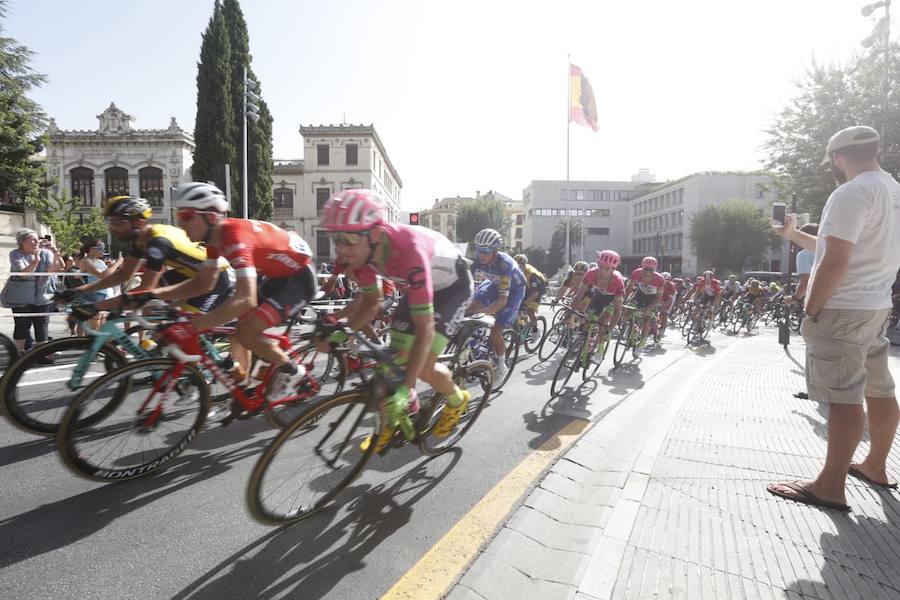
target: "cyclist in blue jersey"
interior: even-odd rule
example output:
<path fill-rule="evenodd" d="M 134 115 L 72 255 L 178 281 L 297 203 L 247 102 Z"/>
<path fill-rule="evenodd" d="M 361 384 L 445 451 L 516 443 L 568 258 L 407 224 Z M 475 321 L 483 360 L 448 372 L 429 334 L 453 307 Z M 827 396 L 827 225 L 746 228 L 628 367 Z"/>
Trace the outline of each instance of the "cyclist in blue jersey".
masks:
<path fill-rule="evenodd" d="M 477 233 L 474 240 L 476 260 L 472 266 L 473 276 L 483 275 L 483 282 L 477 287 L 468 313 L 483 313 L 495 316 L 495 323 L 491 331 L 491 337 L 496 355 L 495 380 L 500 381 L 504 379 L 506 372 L 506 366 L 504 360 L 506 350 L 502 334 L 504 328 L 511 326 L 517 315 L 526 291 L 526 284 L 524 275 L 510 255 L 498 250 L 502 243 L 502 235 L 494 229 L 483 229 Z"/>

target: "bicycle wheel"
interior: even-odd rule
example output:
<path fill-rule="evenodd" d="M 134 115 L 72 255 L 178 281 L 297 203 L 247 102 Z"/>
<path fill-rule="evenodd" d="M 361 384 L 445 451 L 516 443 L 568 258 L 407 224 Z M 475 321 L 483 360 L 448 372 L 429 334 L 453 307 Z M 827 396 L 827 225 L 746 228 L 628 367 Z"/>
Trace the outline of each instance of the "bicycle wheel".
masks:
<path fill-rule="evenodd" d="M 507 329 L 502 332 L 505 349 L 505 353 L 504 362 L 506 366 L 506 374 L 499 382 L 495 382 L 494 391 L 501 389 L 508 381 L 511 376 L 513 370 L 516 365 L 519 354 L 519 347 L 520 345 L 519 338 L 515 331 L 511 329 Z"/>
<path fill-rule="evenodd" d="M 541 362 L 546 361 L 552 357 L 568 335 L 568 323 L 561 322 L 551 326 L 542 340 L 538 350 L 538 356 Z"/>
<path fill-rule="evenodd" d="M 436 456 L 445 452 L 457 444 L 472 426 L 489 401 L 493 385 L 493 369 L 488 361 L 483 360 L 473 362 L 459 369 L 459 373 L 455 375 L 454 380 L 460 388 L 470 392 L 470 400 L 465 412 L 451 433 L 446 438 L 439 438 L 431 434 L 431 430 L 437 422 L 446 404 L 446 398 L 439 394 L 435 393 L 427 419 L 419 429 L 422 431 L 419 442 L 420 451 L 426 456 Z"/>
<path fill-rule="evenodd" d="M 532 354 L 539 349 L 547 331 L 547 323 L 545 317 L 541 316 L 537 316 L 535 323 L 531 327 L 529 334 L 524 341 L 524 347 L 527 354 Z"/>
<path fill-rule="evenodd" d="M 89 337 L 72 337 L 53 340 L 35 347 L 12 364 L 0 382 L 0 393 L 7 417 L 16 427 L 33 434 L 51 436 L 56 434 L 66 409 L 84 387 L 110 371 L 123 366 L 126 362 L 124 355 L 112 344 L 104 344 L 94 357 L 84 358 L 96 340 Z M 79 426 L 90 423 L 99 418 L 97 413 L 86 412 L 81 414 Z M 124 386 L 114 392 L 120 397 L 127 391 Z M 84 369 L 83 375 L 76 375 L 77 368 Z M 76 380 L 78 384 L 74 390 L 70 387 Z"/>
<path fill-rule="evenodd" d="M 6 372 L 11 365 L 19 356 L 19 351 L 13 340 L 4 334 L 0 333 L 0 376 Z"/>
<path fill-rule="evenodd" d="M 381 430 L 382 420 L 378 411 L 371 410 L 367 395 L 361 391 L 349 391 L 309 404 L 300 417 L 273 439 L 256 464 L 249 481 L 246 495 L 249 509 L 254 518 L 265 524 L 278 525 L 299 521 L 309 516 L 326 505 L 358 475 L 374 451 L 376 443 L 369 443 L 363 451 L 359 445 L 369 436 L 377 437 Z"/>
<path fill-rule="evenodd" d="M 563 305 L 555 311 L 554 315 L 551 322 L 551 328 L 561 322 L 564 322 L 569 310 L 567 306 Z"/>
<path fill-rule="evenodd" d="M 307 375 L 300 383 L 295 394 L 284 399 L 266 405 L 264 413 L 268 422 L 274 427 L 283 429 L 289 426 L 311 402 L 318 398 L 331 396 L 342 391 L 345 382 L 347 369 L 343 352 L 329 352 L 325 353 L 318 351 L 313 342 L 308 341 L 294 347 L 289 353 L 292 360 L 306 370 Z M 270 370 L 263 385 L 267 386 L 274 370 Z"/>
<path fill-rule="evenodd" d="M 571 340 L 566 353 L 558 366 L 551 385 L 551 398 L 559 396 L 565 388 L 572 375 L 579 366 L 580 355 L 582 350 L 582 340 L 579 338 Z"/>
<path fill-rule="evenodd" d="M 177 381 L 172 380 L 178 363 L 169 357 L 136 362 L 111 372 L 95 381 L 81 392 L 68 408 L 62 420 L 57 437 L 58 448 L 65 465 L 78 474 L 97 481 L 124 480 L 147 475 L 181 453 L 199 432 L 204 423 L 210 403 L 209 388 L 200 371 L 193 365 L 182 365 Z M 84 411 L 94 411 L 104 417 L 90 424 L 77 426 Z M 127 394 L 120 396 L 119 391 L 125 386 Z M 164 391 L 171 386 L 171 393 Z"/>
<path fill-rule="evenodd" d="M 630 348 L 632 335 L 634 326 L 634 322 L 629 320 L 625 326 L 621 329 L 619 334 L 617 337 L 613 356 L 614 366 L 616 367 L 620 366 L 623 362 L 626 354 Z"/>

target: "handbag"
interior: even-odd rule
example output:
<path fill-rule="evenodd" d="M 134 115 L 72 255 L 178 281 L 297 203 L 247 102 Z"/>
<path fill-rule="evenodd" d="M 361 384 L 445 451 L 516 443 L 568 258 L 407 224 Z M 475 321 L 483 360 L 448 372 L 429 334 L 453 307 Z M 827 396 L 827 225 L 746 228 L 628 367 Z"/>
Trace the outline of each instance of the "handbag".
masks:
<path fill-rule="evenodd" d="M 33 280 L 10 277 L 0 292 L 0 304 L 4 308 L 11 308 L 33 304 L 35 300 L 37 282 Z"/>

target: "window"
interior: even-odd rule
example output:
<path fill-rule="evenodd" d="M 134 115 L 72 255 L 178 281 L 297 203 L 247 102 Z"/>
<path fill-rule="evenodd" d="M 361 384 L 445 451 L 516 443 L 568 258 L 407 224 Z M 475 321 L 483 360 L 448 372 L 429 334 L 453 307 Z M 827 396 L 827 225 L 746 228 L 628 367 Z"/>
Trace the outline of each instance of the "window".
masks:
<path fill-rule="evenodd" d="M 293 192 L 291 189 L 282 187 L 274 190 L 274 209 L 293 209 Z"/>
<path fill-rule="evenodd" d="M 148 200 L 152 207 L 162 207 L 164 198 L 163 179 L 163 173 L 161 169 L 154 167 L 145 167 L 139 170 L 139 178 L 140 196 Z"/>
<path fill-rule="evenodd" d="M 329 145 L 325 144 L 317 145 L 317 164 L 321 166 L 330 164 L 329 156 L 330 152 L 329 149 Z"/>
<path fill-rule="evenodd" d="M 320 258 L 320 260 L 330 256 L 330 241 L 327 230 L 317 230 L 316 235 L 316 256 Z"/>
<path fill-rule="evenodd" d="M 128 177 L 128 173 L 125 168 L 117 167 L 113 167 L 105 170 L 105 186 L 106 198 L 121 195 L 129 195 Z"/>
<path fill-rule="evenodd" d="M 523 224 L 523 220 L 524 216 L 523 214 L 517 214 L 516 217 L 516 224 L 519 225 Z"/>
<path fill-rule="evenodd" d="M 605 201 L 609 201 L 610 197 L 609 190 L 601 190 L 600 195 L 601 193 L 600 200 Z"/>
<path fill-rule="evenodd" d="M 346 164 L 349 166 L 354 166 L 358 165 L 358 144 L 348 144 L 345 146 L 346 150 Z"/>
<path fill-rule="evenodd" d="M 576 190 L 575 193 L 575 200 L 577 200 L 581 201 L 585 200 L 585 190 Z"/>
<path fill-rule="evenodd" d="M 323 210 L 325 206 L 331 195 L 330 188 L 316 188 L 316 193 L 317 211 Z"/>
<path fill-rule="evenodd" d="M 587 227 L 587 231 L 589 235 L 609 235 L 610 229 L 605 227 Z"/>
<path fill-rule="evenodd" d="M 81 204 L 85 206 L 90 206 L 94 204 L 94 171 L 85 167 L 78 167 L 70 170 L 71 186 L 71 194 L 73 198 L 81 198 Z"/>

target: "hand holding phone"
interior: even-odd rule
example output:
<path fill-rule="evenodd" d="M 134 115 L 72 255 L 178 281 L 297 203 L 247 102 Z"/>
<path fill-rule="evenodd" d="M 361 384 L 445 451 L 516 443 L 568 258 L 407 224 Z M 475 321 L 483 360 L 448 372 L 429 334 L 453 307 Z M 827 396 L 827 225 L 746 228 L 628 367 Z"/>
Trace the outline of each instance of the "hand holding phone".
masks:
<path fill-rule="evenodd" d="M 785 219 L 786 205 L 783 203 L 777 202 L 773 204 L 772 209 L 773 211 L 772 218 L 776 225 L 780 227 L 785 227 Z"/>

